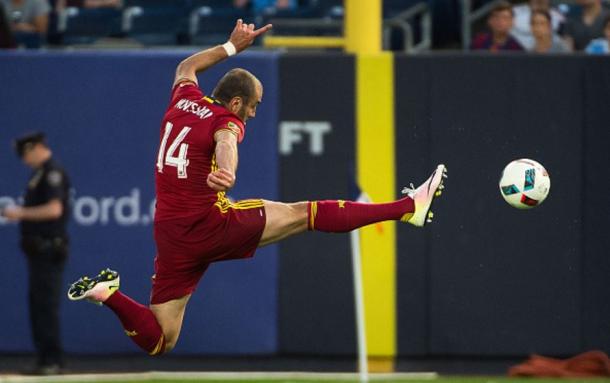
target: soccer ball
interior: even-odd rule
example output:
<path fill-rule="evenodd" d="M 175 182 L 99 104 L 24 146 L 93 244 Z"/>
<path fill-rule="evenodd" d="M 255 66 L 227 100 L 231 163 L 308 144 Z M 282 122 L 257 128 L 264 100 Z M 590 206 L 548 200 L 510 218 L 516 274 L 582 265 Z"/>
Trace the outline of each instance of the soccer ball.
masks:
<path fill-rule="evenodd" d="M 548 195 L 550 188 L 550 177 L 544 167 L 539 163 L 530 159 L 518 159 L 509 163 L 503 170 L 499 184 L 500 192 L 507 203 L 518 209 L 530 209 L 542 203 Z"/>

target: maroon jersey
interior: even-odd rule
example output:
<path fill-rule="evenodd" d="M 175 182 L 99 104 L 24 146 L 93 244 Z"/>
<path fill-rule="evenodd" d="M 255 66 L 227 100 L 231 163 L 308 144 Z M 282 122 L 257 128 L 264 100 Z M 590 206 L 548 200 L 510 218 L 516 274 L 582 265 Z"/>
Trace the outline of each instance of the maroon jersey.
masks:
<path fill-rule="evenodd" d="M 239 118 L 210 97 L 205 97 L 199 88 L 191 82 L 177 84 L 172 91 L 171 101 L 162 121 L 160 135 L 160 142 L 156 170 L 156 192 L 157 200 L 155 222 L 186 217 L 206 212 L 215 205 L 222 211 L 229 202 L 223 193 L 216 192 L 208 186 L 206 181 L 209 173 L 216 169 L 214 133 L 223 129 L 231 130 L 238 135 L 238 143 L 242 141 L 245 133 L 244 124 Z"/>

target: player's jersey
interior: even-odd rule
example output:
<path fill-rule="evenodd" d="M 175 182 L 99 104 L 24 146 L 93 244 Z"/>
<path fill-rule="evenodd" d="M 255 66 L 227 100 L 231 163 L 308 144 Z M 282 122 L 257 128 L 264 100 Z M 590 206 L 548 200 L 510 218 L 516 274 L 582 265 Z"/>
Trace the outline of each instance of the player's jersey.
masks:
<path fill-rule="evenodd" d="M 245 132 L 243 122 L 236 116 L 210 97 L 205 97 L 197 86 L 189 82 L 176 85 L 172 92 L 171 101 L 162 121 L 159 148 L 156 167 L 156 194 L 157 200 L 155 218 L 155 222 L 186 217 L 206 212 L 215 205 L 222 211 L 230 203 L 224 194 L 216 192 L 207 185 L 207 176 L 216 166 L 214 133 L 223 129 L 234 131 L 238 136 L 238 142 L 242 142 Z"/>

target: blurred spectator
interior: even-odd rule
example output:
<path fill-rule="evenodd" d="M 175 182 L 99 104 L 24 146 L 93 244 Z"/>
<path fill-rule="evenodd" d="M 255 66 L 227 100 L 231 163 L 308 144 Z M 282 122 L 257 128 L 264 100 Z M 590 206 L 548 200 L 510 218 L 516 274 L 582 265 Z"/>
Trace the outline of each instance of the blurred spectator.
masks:
<path fill-rule="evenodd" d="M 604 24 L 604 32 L 605 38 L 598 38 L 591 41 L 586 48 L 586 52 L 590 54 L 606 54 L 610 53 L 610 17 L 606 17 Z"/>
<path fill-rule="evenodd" d="M 551 18 L 552 30 L 554 34 L 558 33 L 560 28 L 566 19 L 563 14 L 550 6 L 550 0 L 529 0 L 529 3 L 518 5 L 513 8 L 514 16 L 514 25 L 511 33 L 524 49 L 529 50 L 533 50 L 535 42 L 531 27 L 532 11 L 535 10 L 542 10 L 548 12 Z"/>
<path fill-rule="evenodd" d="M 610 15 L 610 11 L 602 7 L 601 0 L 577 0 L 577 2 L 582 8 L 582 14 L 577 16 L 568 18 L 565 27 L 565 40 L 569 47 L 574 50 L 583 51 L 592 39 L 603 37 L 604 33 L 604 22 Z"/>
<path fill-rule="evenodd" d="M 514 17 L 512 7 L 510 3 L 503 1 L 492 9 L 488 18 L 487 22 L 490 32 L 481 33 L 475 36 L 471 45 L 471 50 L 485 50 L 493 52 L 500 51 L 523 51 L 522 47 L 515 38 L 511 36 L 510 32 L 513 25 L 513 19 Z"/>
<path fill-rule="evenodd" d="M 7 48 L 15 48 L 16 46 L 10 27 L 3 4 L 0 2 L 0 49 Z"/>
<path fill-rule="evenodd" d="M 41 45 L 48 28 L 49 20 L 49 13 L 51 8 L 47 0 L 0 0 L 4 7 L 14 37 L 17 44 L 30 48 L 37 48 Z"/>
<path fill-rule="evenodd" d="M 252 11 L 256 14 L 259 14 L 267 12 L 270 10 L 291 10 L 296 9 L 297 5 L 297 0 L 233 0 L 234 7 L 239 8 L 251 7 Z"/>
<path fill-rule="evenodd" d="M 122 5 L 122 0 L 57 0 L 56 4 L 56 8 L 58 11 L 66 7 L 89 8 L 121 8 L 123 4 Z"/>
<path fill-rule="evenodd" d="M 537 53 L 561 53 L 570 52 L 560 37 L 553 33 L 552 24 L 552 17 L 549 11 L 540 9 L 534 9 L 531 14 L 531 29 L 534 40 L 534 45 L 531 50 Z"/>

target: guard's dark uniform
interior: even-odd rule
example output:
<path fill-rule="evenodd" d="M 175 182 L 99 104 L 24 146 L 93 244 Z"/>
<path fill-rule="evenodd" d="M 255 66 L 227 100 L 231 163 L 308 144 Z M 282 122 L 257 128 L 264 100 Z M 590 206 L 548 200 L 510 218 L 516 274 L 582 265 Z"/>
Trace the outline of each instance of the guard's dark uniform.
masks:
<path fill-rule="evenodd" d="M 63 206 L 63 213 L 59 219 L 44 221 L 21 221 L 21 246 L 27 258 L 29 269 L 29 307 L 34 344 L 37 351 L 38 366 L 57 365 L 62 366 L 62 350 L 60 338 L 59 305 L 63 289 L 62 277 L 65 263 L 68 255 L 68 238 L 66 227 L 69 214 L 69 193 L 70 187 L 68 178 L 65 172 L 53 159 L 49 159 L 42 167 L 34 171 L 28 183 L 24 200 L 24 206 L 31 207 L 45 204 L 54 199 L 60 200 Z"/>

